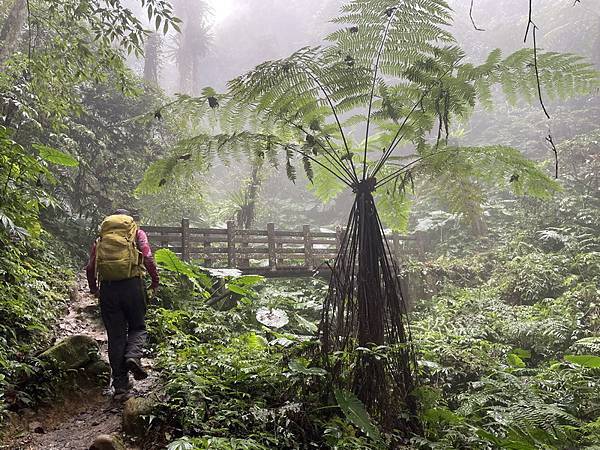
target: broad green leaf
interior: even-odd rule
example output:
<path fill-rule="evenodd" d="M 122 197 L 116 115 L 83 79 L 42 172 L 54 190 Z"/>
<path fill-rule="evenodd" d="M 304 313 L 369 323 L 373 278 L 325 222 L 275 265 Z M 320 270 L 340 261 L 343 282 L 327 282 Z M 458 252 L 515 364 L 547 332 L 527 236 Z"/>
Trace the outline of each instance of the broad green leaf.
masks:
<path fill-rule="evenodd" d="M 227 289 L 234 293 L 245 296 L 249 294 L 251 291 L 241 286 L 239 286 L 234 283 L 229 283 L 225 285 Z"/>
<path fill-rule="evenodd" d="M 232 284 L 233 283 L 239 286 L 249 286 L 254 285 L 264 280 L 264 277 L 259 275 L 243 275 L 232 280 Z"/>
<path fill-rule="evenodd" d="M 256 317 L 257 321 L 266 326 L 276 328 L 281 328 L 289 323 L 289 319 L 288 315 L 284 310 L 272 308 L 261 307 L 257 310 Z"/>
<path fill-rule="evenodd" d="M 190 266 L 190 265 L 181 260 L 174 252 L 168 249 L 159 249 L 155 254 L 155 260 L 158 265 L 162 268 L 166 270 L 184 275 L 191 279 L 196 278 L 196 274 Z"/>
<path fill-rule="evenodd" d="M 79 162 L 72 156 L 57 149 L 40 144 L 34 144 L 33 147 L 39 152 L 39 156 L 45 161 L 53 164 L 70 167 L 75 167 L 79 165 Z"/>
<path fill-rule="evenodd" d="M 514 353 L 509 353 L 506 358 L 508 363 L 511 367 L 518 368 L 522 368 L 526 367 L 526 365 L 522 359 L 521 358 L 521 357 Z"/>
<path fill-rule="evenodd" d="M 514 354 L 518 356 L 522 359 L 527 359 L 531 358 L 531 351 L 529 350 L 524 349 L 520 348 L 516 348 L 511 352 Z"/>
<path fill-rule="evenodd" d="M 477 429 L 476 434 L 483 439 L 484 439 L 494 444 L 499 445 L 503 441 L 491 433 L 483 429 Z"/>
<path fill-rule="evenodd" d="M 298 314 L 295 314 L 294 316 L 299 325 L 304 329 L 312 333 L 316 333 L 318 329 L 317 325 L 314 323 L 304 318 Z"/>
<path fill-rule="evenodd" d="M 268 341 L 263 337 L 254 333 L 250 332 L 240 336 L 240 339 L 246 343 L 249 349 L 254 350 L 262 350 L 268 347 Z"/>
<path fill-rule="evenodd" d="M 368 436 L 374 440 L 381 443 L 382 442 L 380 433 L 377 427 L 371 420 L 362 402 L 353 394 L 347 391 L 336 389 L 334 394 L 340 408 L 348 419 Z"/>
<path fill-rule="evenodd" d="M 566 355 L 565 360 L 569 362 L 583 367 L 590 368 L 600 368 L 600 356 L 588 355 Z"/>
<path fill-rule="evenodd" d="M 453 424 L 460 423 L 463 419 L 452 411 L 446 408 L 440 407 L 430 408 L 424 411 L 422 415 L 425 421 L 433 423 L 444 423 Z"/>
<path fill-rule="evenodd" d="M 183 437 L 171 443 L 167 446 L 167 450 L 193 450 L 195 447 L 193 443 L 187 437 Z"/>
<path fill-rule="evenodd" d="M 288 364 L 289 369 L 293 372 L 300 373 L 305 375 L 326 376 L 328 372 L 324 369 L 316 367 L 307 367 L 307 361 L 303 359 L 293 359 Z"/>

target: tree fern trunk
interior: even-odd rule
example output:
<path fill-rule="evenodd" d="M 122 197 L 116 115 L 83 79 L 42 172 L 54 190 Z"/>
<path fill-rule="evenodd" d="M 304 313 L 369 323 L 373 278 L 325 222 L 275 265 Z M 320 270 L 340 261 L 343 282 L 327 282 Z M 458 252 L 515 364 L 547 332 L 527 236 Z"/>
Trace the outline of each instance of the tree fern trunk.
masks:
<path fill-rule="evenodd" d="M 411 395 L 414 387 L 416 363 L 410 337 L 406 307 L 401 293 L 396 264 L 392 259 L 372 194 L 376 180 L 368 179 L 359 184 L 347 227 L 333 271 L 329 292 L 325 303 L 321 328 L 322 349 L 326 360 L 331 362 L 330 355 L 336 351 L 347 352 L 353 360 L 339 359 L 330 369 L 334 377 L 334 382 L 351 388 L 366 406 L 371 414 L 386 428 L 414 428 L 414 422 L 399 420 L 402 412 L 416 413 L 416 407 Z M 387 354 L 383 357 L 374 353 L 382 351 Z"/>

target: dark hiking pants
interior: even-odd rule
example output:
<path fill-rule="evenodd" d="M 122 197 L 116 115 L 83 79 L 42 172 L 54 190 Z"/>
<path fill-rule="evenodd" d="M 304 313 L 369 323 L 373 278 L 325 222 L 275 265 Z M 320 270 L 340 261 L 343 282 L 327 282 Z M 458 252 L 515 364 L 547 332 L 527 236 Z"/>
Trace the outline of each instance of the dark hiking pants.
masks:
<path fill-rule="evenodd" d="M 147 335 L 144 319 L 146 311 L 146 296 L 141 278 L 137 277 L 119 281 L 106 281 L 101 283 L 100 292 L 100 308 L 102 317 L 108 336 L 108 350 L 109 360 L 112 371 L 113 386 L 115 389 L 126 388 L 129 381 L 125 360 L 129 358 L 141 358 L 143 348 Z"/>

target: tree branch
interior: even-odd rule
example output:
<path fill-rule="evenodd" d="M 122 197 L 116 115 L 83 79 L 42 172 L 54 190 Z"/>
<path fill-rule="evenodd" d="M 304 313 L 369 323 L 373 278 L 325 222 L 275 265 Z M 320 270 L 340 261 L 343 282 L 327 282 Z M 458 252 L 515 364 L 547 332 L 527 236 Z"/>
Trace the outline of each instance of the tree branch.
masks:
<path fill-rule="evenodd" d="M 381 187 L 400 175 L 408 169 L 418 163 L 424 160 L 437 156 L 442 153 L 455 152 L 461 151 L 461 148 L 453 148 L 451 149 L 441 150 L 418 158 L 407 164 L 402 166 L 397 170 L 390 174 L 384 177 L 384 178 L 377 182 L 376 187 L 377 188 Z"/>
<path fill-rule="evenodd" d="M 425 91 L 421 96 L 407 115 L 397 131 L 388 149 L 382 156 L 379 160 L 372 174 L 372 177 L 376 177 L 376 176 L 379 171 L 383 166 L 393 151 L 404 136 L 404 134 L 400 135 L 406 124 L 413 113 L 429 91 Z"/>
<path fill-rule="evenodd" d="M 289 150 L 297 153 L 307 158 L 313 162 L 317 164 L 337 178 L 347 186 L 352 187 L 354 181 L 350 181 L 344 178 L 339 174 L 319 161 L 311 155 L 296 148 L 288 146 L 283 145 L 285 149 L 289 149 Z M 282 145 L 281 143 L 278 144 Z"/>
<path fill-rule="evenodd" d="M 524 43 L 526 42 L 529 34 L 529 30 L 532 29 L 533 42 L 534 64 L 534 68 L 535 72 L 538 95 L 539 101 L 544 113 L 549 120 L 550 116 L 543 101 L 539 71 L 537 59 L 537 47 L 536 32 L 537 28 L 536 24 L 532 21 L 532 0 L 529 0 L 528 21 L 524 38 Z"/>
<path fill-rule="evenodd" d="M 548 135 L 545 139 L 549 144 L 554 155 L 555 163 L 555 178 L 558 179 L 559 173 L 559 167 L 558 152 L 552 136 L 550 131 L 549 129 Z"/>
<path fill-rule="evenodd" d="M 473 26 L 476 31 L 485 31 L 485 29 L 479 28 L 476 24 L 473 17 L 473 10 L 474 0 L 471 0 L 469 14 L 471 21 Z"/>

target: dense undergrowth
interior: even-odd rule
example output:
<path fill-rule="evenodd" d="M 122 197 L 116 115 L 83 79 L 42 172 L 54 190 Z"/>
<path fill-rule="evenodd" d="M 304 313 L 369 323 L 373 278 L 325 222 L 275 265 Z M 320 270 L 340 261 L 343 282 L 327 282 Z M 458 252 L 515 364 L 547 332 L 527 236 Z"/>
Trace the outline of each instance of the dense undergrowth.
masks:
<path fill-rule="evenodd" d="M 597 215 L 598 197 L 568 189 L 566 193 L 549 202 L 541 203 L 527 199 L 511 202 L 510 216 L 495 217 L 486 238 L 469 240 L 452 231 L 440 245 L 446 255 L 420 268 L 437 275 L 424 279 L 430 280 L 429 299 L 419 302 L 413 318 L 413 329 L 421 355 L 423 417 L 425 424 L 425 436 L 420 442 L 431 448 L 596 448 L 600 443 L 600 388 L 598 380 L 600 365 L 600 225 Z"/>
<path fill-rule="evenodd" d="M 53 327 L 60 316 L 69 298 L 68 289 L 73 283 L 74 273 L 69 267 L 64 249 L 58 240 L 43 232 L 40 238 L 21 242 L 8 242 L 6 235 L 0 234 L 0 320 L 0 425 L 7 407 L 13 409 L 32 405 L 37 399 L 31 397 L 31 391 L 24 388 L 23 381 L 29 378 L 37 369 L 38 365 L 34 356 L 40 351 L 46 348 L 53 337 Z"/>
<path fill-rule="evenodd" d="M 420 386 L 415 393 L 420 402 L 421 433 L 400 438 L 378 432 L 367 416 L 356 418 L 329 388 L 329 376 L 313 358 L 317 344 L 314 338 L 324 286 L 313 280 L 303 280 L 299 286 L 240 278 L 222 280 L 217 284 L 233 294 L 217 304 L 208 307 L 206 290 L 214 289 L 215 281 L 197 269 L 187 277 L 176 270 L 167 276 L 171 283 L 161 294 L 161 303 L 172 308 L 154 308 L 151 314 L 152 335 L 166 389 L 154 425 L 172 439 L 169 449 L 358 448 L 386 448 L 404 443 L 412 448 L 509 448 L 513 449 L 596 448 L 600 445 L 600 229 L 597 213 L 597 198 L 569 189 L 548 203 L 529 199 L 503 199 L 488 216 L 489 228 L 484 236 L 473 236 L 468 228 L 448 222 L 442 241 L 439 235 L 428 236 L 431 245 L 426 263 L 413 261 L 407 265 L 413 299 L 412 330 L 419 357 Z M 378 349 L 383 359 L 389 349 Z M 265 309 L 271 314 L 265 321 Z"/>

